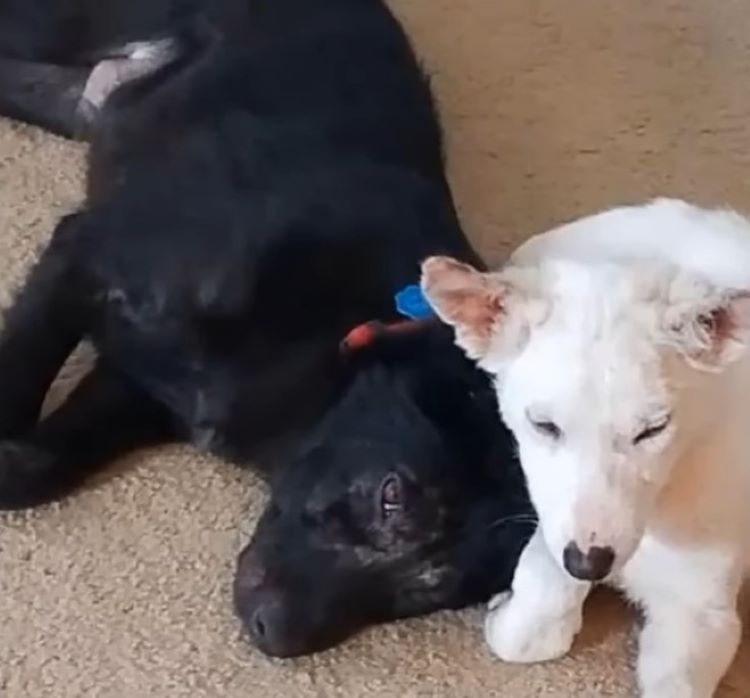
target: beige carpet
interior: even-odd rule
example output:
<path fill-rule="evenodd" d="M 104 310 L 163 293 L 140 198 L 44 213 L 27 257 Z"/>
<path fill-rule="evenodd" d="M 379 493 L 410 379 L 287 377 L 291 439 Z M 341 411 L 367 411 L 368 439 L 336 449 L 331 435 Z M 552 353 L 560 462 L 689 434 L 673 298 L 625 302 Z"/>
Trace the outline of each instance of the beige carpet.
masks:
<path fill-rule="evenodd" d="M 262 503 L 264 491 L 252 477 L 187 450 L 172 449 L 142 456 L 69 502 L 24 516 L 0 518 L 0 694 L 3 698 L 280 697 L 422 697 L 633 696 L 631 622 L 617 601 L 607 597 L 591 605 L 584 636 L 569 659 L 525 669 L 492 661 L 480 640 L 480 611 L 441 615 L 372 630 L 338 650 L 317 657 L 282 663 L 266 660 L 241 641 L 229 604 L 232 563 Z M 514 242 L 553 223 L 603 206 L 663 193 L 750 208 L 750 0 L 398 0 L 393 3 L 407 23 L 434 77 L 447 129 L 452 176 L 465 224 L 482 249 L 498 262 Z M 57 217 L 79 201 L 82 149 L 4 121 L 0 126 L 0 301 L 5 302 Z M 721 696 L 750 697 L 750 638 L 746 641 Z"/>

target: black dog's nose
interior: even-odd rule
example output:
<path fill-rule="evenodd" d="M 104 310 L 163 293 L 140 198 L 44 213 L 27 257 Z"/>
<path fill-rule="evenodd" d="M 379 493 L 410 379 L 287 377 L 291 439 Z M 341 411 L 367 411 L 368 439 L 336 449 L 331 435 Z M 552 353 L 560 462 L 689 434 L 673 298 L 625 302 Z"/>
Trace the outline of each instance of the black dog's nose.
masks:
<path fill-rule="evenodd" d="M 263 652 L 270 656 L 283 658 L 293 656 L 301 652 L 298 640 L 291 625 L 289 615 L 285 605 L 279 596 L 269 594 L 263 599 L 258 601 L 244 618 L 245 624 L 255 645 Z"/>
<path fill-rule="evenodd" d="M 590 547 L 585 555 L 574 541 L 565 546 L 563 557 L 564 568 L 575 578 L 586 581 L 599 581 L 608 576 L 612 569 L 615 558 L 614 550 L 610 547 Z"/>

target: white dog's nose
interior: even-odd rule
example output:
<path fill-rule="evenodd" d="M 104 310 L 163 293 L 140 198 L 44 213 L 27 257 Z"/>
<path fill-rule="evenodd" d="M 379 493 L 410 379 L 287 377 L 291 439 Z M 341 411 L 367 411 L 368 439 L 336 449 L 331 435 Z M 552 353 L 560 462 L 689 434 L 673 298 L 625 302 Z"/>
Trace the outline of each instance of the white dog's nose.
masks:
<path fill-rule="evenodd" d="M 563 554 L 563 561 L 565 569 L 575 578 L 586 581 L 599 581 L 608 576 L 612 569 L 615 558 L 614 550 L 610 547 L 601 547 L 593 546 L 584 554 L 575 542 L 570 542 L 565 548 Z"/>

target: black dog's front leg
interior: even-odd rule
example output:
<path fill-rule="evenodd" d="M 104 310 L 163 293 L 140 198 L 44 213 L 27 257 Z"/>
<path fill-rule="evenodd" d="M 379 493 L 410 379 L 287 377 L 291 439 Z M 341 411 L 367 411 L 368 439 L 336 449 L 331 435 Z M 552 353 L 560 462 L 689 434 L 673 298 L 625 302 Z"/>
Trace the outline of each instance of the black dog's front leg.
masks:
<path fill-rule="evenodd" d="M 0 442 L 0 509 L 8 510 L 28 508 L 61 499 L 117 457 L 137 448 L 163 443 L 173 438 L 172 424 L 168 412 L 120 375 L 99 364 L 79 385 L 59 408 L 43 420 L 23 438 Z"/>
<path fill-rule="evenodd" d="M 11 306 L 4 314 L 0 336 L 0 439 L 19 437 L 35 425 L 43 402 L 49 387 L 67 358 L 87 330 L 91 291 L 75 268 L 73 241 L 75 237 L 77 216 L 69 216 L 59 224 L 52 241 L 30 273 Z"/>

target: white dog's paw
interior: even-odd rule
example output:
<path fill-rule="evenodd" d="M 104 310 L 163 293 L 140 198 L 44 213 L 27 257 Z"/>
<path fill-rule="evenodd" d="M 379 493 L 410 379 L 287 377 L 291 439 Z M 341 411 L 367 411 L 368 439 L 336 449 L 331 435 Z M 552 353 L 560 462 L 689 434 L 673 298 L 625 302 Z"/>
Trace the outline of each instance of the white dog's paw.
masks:
<path fill-rule="evenodd" d="M 485 623 L 485 638 L 493 653 L 505 662 L 520 663 L 534 663 L 557 659 L 568 653 L 581 625 L 580 614 L 576 612 L 554 617 L 545 615 L 532 607 L 517 602 L 510 593 L 497 595 L 490 603 Z"/>

